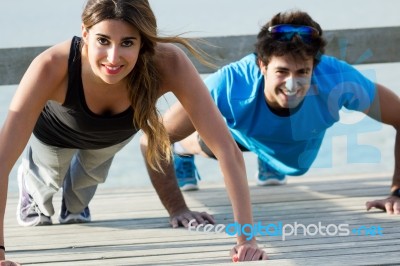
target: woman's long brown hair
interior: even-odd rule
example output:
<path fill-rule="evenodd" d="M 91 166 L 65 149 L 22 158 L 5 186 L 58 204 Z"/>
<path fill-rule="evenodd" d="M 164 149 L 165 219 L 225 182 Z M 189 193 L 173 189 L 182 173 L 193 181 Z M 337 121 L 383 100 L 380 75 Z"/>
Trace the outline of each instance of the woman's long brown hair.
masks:
<path fill-rule="evenodd" d="M 88 30 L 94 25 L 106 19 L 117 19 L 128 23 L 135 27 L 141 34 L 142 46 L 138 60 L 134 68 L 128 77 L 129 81 L 128 87 L 131 104 L 134 111 L 134 125 L 139 128 L 147 135 L 148 141 L 148 148 L 146 154 L 146 159 L 151 168 L 162 172 L 161 163 L 163 161 L 171 162 L 171 147 L 168 135 L 162 123 L 159 112 L 156 107 L 156 104 L 159 96 L 160 78 L 154 59 L 155 51 L 155 47 L 158 42 L 163 43 L 177 43 L 182 45 L 188 49 L 194 56 L 202 62 L 209 65 L 198 50 L 191 45 L 188 39 L 177 36 L 165 37 L 161 37 L 157 35 L 157 25 L 155 16 L 147 0 L 88 0 L 82 14 L 82 21 L 84 25 Z"/>

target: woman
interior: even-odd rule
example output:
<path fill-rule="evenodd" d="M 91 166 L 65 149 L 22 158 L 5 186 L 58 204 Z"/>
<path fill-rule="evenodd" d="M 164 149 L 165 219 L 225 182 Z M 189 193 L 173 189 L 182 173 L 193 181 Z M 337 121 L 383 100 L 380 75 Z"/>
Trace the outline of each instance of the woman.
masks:
<path fill-rule="evenodd" d="M 99 184 L 104 182 L 115 153 L 128 143 L 138 130 L 142 130 L 148 138 L 147 161 L 151 168 L 160 171 L 164 162 L 169 162 L 171 158 L 169 135 L 173 129 L 164 127 L 156 109 L 156 101 L 162 95 L 170 91 L 174 93 L 186 110 L 200 133 L 213 151 L 222 156 L 221 167 L 228 180 L 227 185 L 237 221 L 241 223 L 252 223 L 252 216 L 243 158 L 228 132 L 199 75 L 183 51 L 170 43 L 182 44 L 200 59 L 199 55 L 185 39 L 176 37 L 157 37 L 156 21 L 147 0 L 89 0 L 82 14 L 82 35 L 49 48 L 33 60 L 21 81 L 12 102 L 0 135 L 0 192 L 1 228 L 0 245 L 4 246 L 3 223 L 9 172 L 31 137 L 27 152 L 18 171 L 18 180 L 20 195 L 17 213 L 18 223 L 24 226 L 45 225 L 53 224 L 51 217 L 54 213 L 52 197 L 61 187 L 63 191 L 62 207 L 59 219 L 60 223 L 90 222 L 91 218 L 88 206 Z M 166 204 L 169 198 L 182 197 L 173 177 L 171 192 L 163 194 L 157 191 L 171 216 L 171 220 L 186 226 L 183 217 L 193 217 L 198 223 L 213 222 L 213 218 L 207 214 L 190 212 L 184 204 L 179 207 Z M 248 243 L 240 236 L 231 256 L 238 256 L 239 260 L 257 260 L 266 258 L 266 254 L 258 248 L 254 238 Z M 5 265 L 4 251 L 4 247 L 0 251 L 0 265 Z"/>

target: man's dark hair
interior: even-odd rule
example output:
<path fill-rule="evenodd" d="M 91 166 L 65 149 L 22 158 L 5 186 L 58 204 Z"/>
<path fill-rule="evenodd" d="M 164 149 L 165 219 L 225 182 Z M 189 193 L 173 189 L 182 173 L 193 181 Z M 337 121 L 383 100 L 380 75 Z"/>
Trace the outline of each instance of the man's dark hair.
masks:
<path fill-rule="evenodd" d="M 257 59 L 261 60 L 267 66 L 272 56 L 278 56 L 291 55 L 295 58 L 306 59 L 311 57 L 314 58 L 314 66 L 318 64 L 322 55 L 325 51 L 326 42 L 322 35 L 323 32 L 319 24 L 312 19 L 307 13 L 295 10 L 297 11 L 290 11 L 276 14 L 268 23 L 263 26 L 257 37 L 257 41 L 255 45 L 255 51 L 257 55 Z M 319 31 L 319 35 L 313 38 L 308 42 L 303 41 L 301 37 L 295 34 L 291 40 L 281 40 L 275 39 L 269 31 L 268 28 L 279 24 L 303 25 L 312 27 Z"/>

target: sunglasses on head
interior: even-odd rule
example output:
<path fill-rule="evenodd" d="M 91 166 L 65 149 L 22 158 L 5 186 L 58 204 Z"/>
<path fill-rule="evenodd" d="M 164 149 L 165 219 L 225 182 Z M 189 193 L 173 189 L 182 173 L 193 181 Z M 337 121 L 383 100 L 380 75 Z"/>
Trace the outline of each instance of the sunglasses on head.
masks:
<path fill-rule="evenodd" d="M 302 25 L 282 24 L 278 25 L 277 25 L 269 27 L 268 30 L 270 33 L 273 39 L 280 41 L 291 41 L 294 36 L 297 35 L 306 43 L 310 43 L 312 39 L 318 37 L 319 35 L 319 31 L 313 27 L 309 26 Z"/>

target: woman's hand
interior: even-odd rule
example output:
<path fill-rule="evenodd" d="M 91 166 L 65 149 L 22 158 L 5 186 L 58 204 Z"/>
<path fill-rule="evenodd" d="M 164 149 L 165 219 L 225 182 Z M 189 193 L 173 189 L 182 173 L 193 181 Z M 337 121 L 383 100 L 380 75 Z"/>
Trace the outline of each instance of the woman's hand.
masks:
<path fill-rule="evenodd" d="M 21 264 L 8 260 L 1 260 L 0 262 L 0 266 L 20 266 Z"/>
<path fill-rule="evenodd" d="M 236 245 L 236 246 L 232 248 L 230 254 L 233 262 L 246 261 L 250 261 L 267 260 L 268 258 L 267 253 L 257 246 L 257 244 L 253 243 L 249 243 L 245 243 Z"/>

